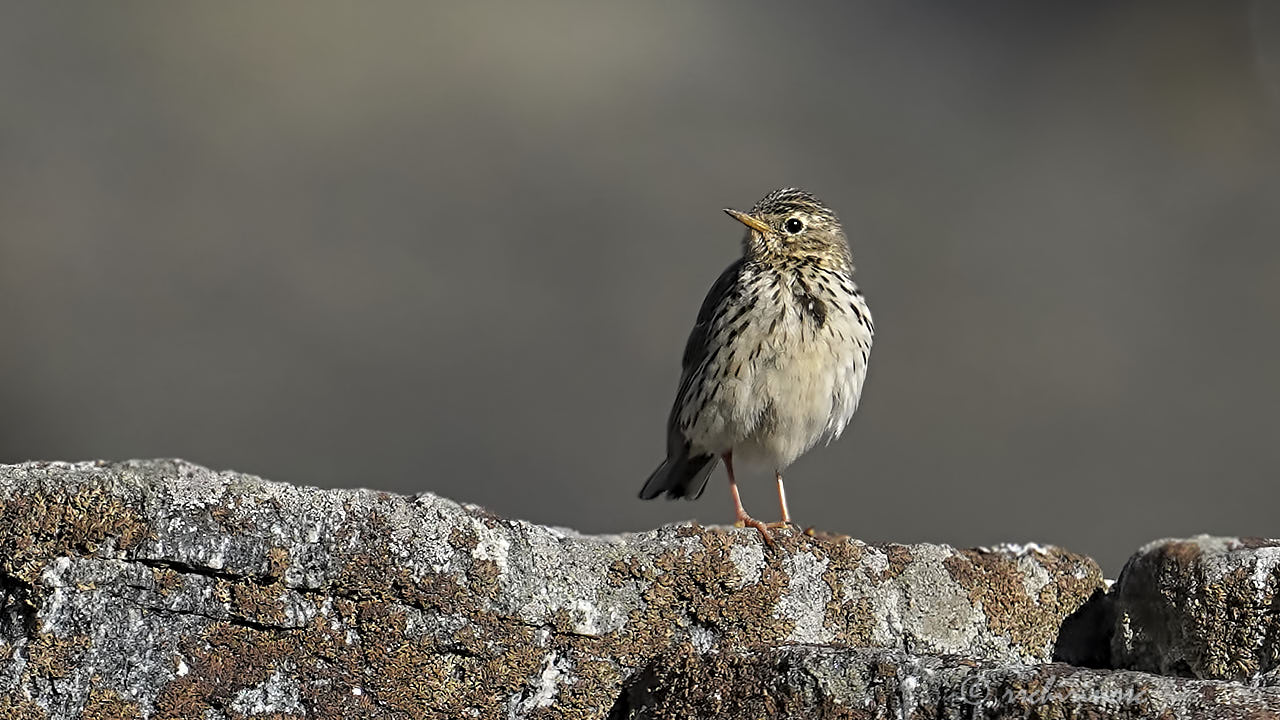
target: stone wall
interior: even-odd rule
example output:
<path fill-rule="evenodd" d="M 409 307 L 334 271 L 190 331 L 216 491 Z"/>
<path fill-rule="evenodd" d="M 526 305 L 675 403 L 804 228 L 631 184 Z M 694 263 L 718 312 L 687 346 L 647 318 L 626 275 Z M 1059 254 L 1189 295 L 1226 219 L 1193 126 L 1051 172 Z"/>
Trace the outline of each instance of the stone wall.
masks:
<path fill-rule="evenodd" d="M 320 718 L 1059 717 L 1233 717 L 1280 712 L 1280 690 L 1269 689 L 1278 658 L 1276 549 L 1269 542 L 1212 538 L 1154 543 L 1135 556 L 1109 593 L 1094 561 L 1057 548 L 1029 545 L 961 550 L 939 545 L 870 545 L 851 538 L 783 533 L 769 546 L 752 530 L 677 525 L 631 535 L 591 536 L 504 518 L 430 494 L 410 498 L 379 492 L 298 487 L 171 460 L 114 464 L 31 463 L 0 468 L 0 718 Z"/>

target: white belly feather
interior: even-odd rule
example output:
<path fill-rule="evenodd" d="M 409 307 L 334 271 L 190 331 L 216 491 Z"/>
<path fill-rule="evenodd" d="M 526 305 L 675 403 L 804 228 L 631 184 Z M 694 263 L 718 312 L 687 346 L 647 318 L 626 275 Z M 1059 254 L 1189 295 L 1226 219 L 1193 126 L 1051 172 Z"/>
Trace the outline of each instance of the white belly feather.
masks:
<path fill-rule="evenodd" d="M 703 407 L 687 436 L 701 451 L 719 454 L 732 450 L 736 459 L 781 471 L 816 443 L 839 438 L 858 406 L 873 334 L 848 307 L 831 305 L 821 326 L 794 301 L 788 298 L 781 304 L 774 332 L 767 331 L 776 316 L 760 315 L 738 336 L 737 371 L 726 376 L 712 400 Z M 859 298 L 861 315 L 868 324 L 871 317 Z"/>

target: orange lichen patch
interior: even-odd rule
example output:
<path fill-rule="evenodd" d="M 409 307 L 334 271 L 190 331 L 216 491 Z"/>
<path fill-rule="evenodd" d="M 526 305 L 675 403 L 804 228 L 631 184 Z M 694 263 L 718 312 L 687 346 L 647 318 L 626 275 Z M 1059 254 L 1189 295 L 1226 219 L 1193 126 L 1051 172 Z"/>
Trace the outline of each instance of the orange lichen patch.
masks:
<path fill-rule="evenodd" d="M 616 587 L 633 580 L 651 578 L 652 568 L 635 555 L 630 555 L 613 561 L 608 569 L 610 583 Z"/>
<path fill-rule="evenodd" d="M 803 531 L 803 535 L 825 543 L 843 543 L 853 539 L 851 535 L 810 527 Z"/>
<path fill-rule="evenodd" d="M 618 641 L 614 658 L 623 665 L 635 666 L 675 641 L 679 624 L 691 622 L 717 634 L 726 645 L 751 646 L 784 641 L 794 629 L 794 622 L 773 616 L 773 609 L 787 588 L 790 579 L 783 569 L 784 552 L 767 552 L 759 581 L 740 587 L 742 579 L 729 551 L 735 544 L 760 541 L 752 534 L 690 527 L 679 530 L 681 536 L 698 538 L 700 545 L 691 551 L 671 551 L 653 558 L 651 567 L 642 570 L 632 565 L 614 563 L 617 573 L 640 574 L 651 581 L 642 594 L 643 605 L 632 612 L 625 628 L 607 637 Z"/>
<path fill-rule="evenodd" d="M 253 687 L 264 681 L 281 662 L 296 651 L 297 645 L 290 633 L 268 633 L 224 622 L 212 624 L 201 636 L 186 639 L 179 647 L 190 669 L 188 674 L 173 680 L 158 695 L 155 705 L 157 717 L 166 718 L 200 717 L 209 707 L 226 706 L 240 690 Z"/>
<path fill-rule="evenodd" d="M 810 551 L 829 562 L 821 577 L 832 592 L 824 611 L 824 627 L 832 632 L 836 643 L 858 646 L 872 645 L 877 621 L 872 602 L 864 593 L 857 593 L 846 600 L 846 578 L 866 577 L 871 586 L 899 577 L 913 560 L 909 547 L 899 545 L 886 545 L 879 548 L 887 557 L 888 562 L 883 570 L 874 573 L 867 568 L 867 548 L 860 543 L 851 542 L 847 536 L 816 534 Z"/>
<path fill-rule="evenodd" d="M 484 717 L 501 715 L 509 698 L 519 693 L 529 678 L 536 674 L 548 651 L 535 642 L 532 628 L 482 612 L 471 616 L 475 635 L 458 643 L 427 636 L 405 637 L 403 614 L 393 609 L 370 606 L 363 610 L 360 624 L 366 663 L 378 671 L 367 678 L 367 691 L 384 709 L 416 715 L 426 710 L 459 716 L 464 709 L 478 708 Z"/>
<path fill-rule="evenodd" d="M 142 717 L 141 710 L 136 702 L 127 701 L 120 697 L 114 690 L 96 689 L 90 691 L 80 717 L 84 720 L 136 720 Z"/>
<path fill-rule="evenodd" d="M 335 588 L 339 588 L 353 600 L 380 600 L 386 598 L 391 580 L 389 576 L 395 568 L 384 555 L 371 552 L 358 552 L 349 557 L 343 565 L 334 584 Z"/>
<path fill-rule="evenodd" d="M 470 591 L 477 596 L 494 600 L 498 595 L 500 570 L 497 563 L 490 560 L 474 559 L 466 575 Z"/>
<path fill-rule="evenodd" d="M 139 512 L 102 488 L 88 487 L 73 493 L 35 491 L 28 495 L 13 495 L 0 500 L 0 571 L 8 571 L 26 583 L 37 584 L 44 563 L 57 556 L 94 554 L 104 544 L 112 543 L 116 551 L 127 551 L 136 547 L 149 536 L 149 528 Z"/>
<path fill-rule="evenodd" d="M 151 571 L 155 584 L 156 590 L 163 596 L 168 597 L 175 591 L 183 587 L 184 582 L 181 574 L 172 569 L 163 567 L 152 567 Z"/>
<path fill-rule="evenodd" d="M 290 554 L 288 549 L 283 547 L 273 546 L 267 550 L 267 567 L 266 571 L 267 577 L 277 580 L 282 579 L 290 564 Z"/>
<path fill-rule="evenodd" d="M 265 625 L 283 625 L 287 620 L 284 605 L 280 597 L 283 587 L 277 584 L 265 585 L 243 581 L 230 584 L 231 599 L 230 604 L 232 612 L 241 618 Z"/>
<path fill-rule="evenodd" d="M 898 544 L 887 544 L 880 547 L 887 556 L 888 563 L 886 568 L 880 574 L 880 580 L 885 581 L 897 578 L 902 574 L 913 559 L 910 549 L 906 546 Z"/>
<path fill-rule="evenodd" d="M 434 610 L 450 614 L 464 611 L 475 603 L 472 591 L 448 573 L 428 573 L 416 578 L 411 569 L 392 560 L 385 551 L 371 551 L 357 553 L 345 562 L 336 581 L 325 591 L 350 599 L 360 601 L 398 601 L 410 606 L 425 610 Z"/>
<path fill-rule="evenodd" d="M 411 606 L 423 609 L 434 609 L 442 613 L 453 613 L 464 612 L 474 604 L 470 590 L 460 583 L 451 575 L 443 573 L 432 573 L 415 579 L 407 568 L 399 568 L 395 574 L 395 579 L 391 589 L 396 597 Z"/>
<path fill-rule="evenodd" d="M 1155 554 L 1166 558 L 1178 566 L 1179 570 L 1184 571 L 1196 564 L 1203 555 L 1203 549 L 1194 542 L 1175 541 L 1163 545 L 1156 550 Z"/>
<path fill-rule="evenodd" d="M 455 549 L 470 552 L 478 546 L 479 538 L 475 530 L 469 527 L 455 527 L 450 531 L 449 544 Z"/>
<path fill-rule="evenodd" d="M 53 678 L 67 677 L 77 665 L 80 657 L 91 645 L 90 639 L 83 636 L 61 637 L 51 633 L 41 633 L 36 635 L 27 648 L 29 663 L 26 673 L 35 673 Z"/>
<path fill-rule="evenodd" d="M 571 656 L 573 673 L 575 681 L 571 683 L 561 683 L 555 699 L 557 707 L 574 707 L 583 709 L 582 717 L 594 717 L 590 712 L 591 708 L 600 706 L 602 699 L 612 699 L 616 697 L 625 677 L 624 672 L 617 662 L 610 658 L 581 654 Z"/>
<path fill-rule="evenodd" d="M 869 598 L 861 594 L 848 600 L 841 600 L 838 594 L 833 593 L 832 599 L 828 601 L 825 611 L 824 627 L 833 632 L 837 644 L 862 647 L 874 645 L 874 631 L 877 621 L 873 604 Z"/>
<path fill-rule="evenodd" d="M 1047 553 L 1037 553 L 1034 560 L 1047 571 L 1048 581 L 1033 598 L 1027 594 L 1025 573 L 1019 566 L 1018 558 L 1004 553 L 991 553 L 974 550 L 961 550 L 944 561 L 944 566 L 955 581 L 966 590 L 972 603 L 981 605 L 989 629 L 1030 653 L 1040 654 L 1055 641 L 1062 619 L 1080 607 L 1103 584 L 1098 566 L 1088 563 L 1088 572 L 1078 573 L 1079 569 L 1086 566 L 1086 559 L 1055 548 Z"/>
<path fill-rule="evenodd" d="M 47 720 L 48 714 L 41 706 L 34 702 L 13 697 L 0 697 L 0 718 L 7 720 Z"/>
<path fill-rule="evenodd" d="M 833 566 L 848 570 L 858 567 L 862 562 L 866 553 L 865 545 L 853 541 L 847 536 L 819 535 L 813 537 L 811 548 L 823 557 L 828 558 Z"/>

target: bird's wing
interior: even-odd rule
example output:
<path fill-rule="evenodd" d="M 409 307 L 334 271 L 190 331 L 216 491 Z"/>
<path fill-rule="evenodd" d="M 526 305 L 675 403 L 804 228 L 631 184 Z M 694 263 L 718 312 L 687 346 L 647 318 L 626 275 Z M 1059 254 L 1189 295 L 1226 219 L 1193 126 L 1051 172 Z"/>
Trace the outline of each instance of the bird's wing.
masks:
<path fill-rule="evenodd" d="M 722 309 L 727 298 L 737 291 L 743 260 L 739 259 L 726 268 L 712 286 L 703 302 L 687 342 L 682 361 L 682 373 L 678 389 L 668 422 L 668 451 L 670 455 L 687 451 L 687 441 L 679 425 L 679 418 L 691 391 L 691 385 L 699 374 L 699 370 L 710 350 L 709 343 L 714 334 L 716 324 L 723 319 Z"/>
<path fill-rule="evenodd" d="M 698 498 L 705 488 L 708 477 L 717 463 L 717 458 L 710 454 L 691 455 L 691 445 L 680 426 L 680 416 L 692 384 L 709 352 L 708 342 L 714 335 L 717 323 L 722 322 L 722 309 L 727 299 L 736 292 L 743 261 L 739 260 L 727 267 L 712 286 L 703 302 L 686 344 L 682 360 L 682 373 L 679 388 L 668 422 L 667 458 L 647 480 L 640 493 L 641 499 L 650 499 L 665 492 L 669 498 L 685 497 L 692 500 Z"/>
<path fill-rule="evenodd" d="M 707 343 L 717 316 L 717 311 L 728 295 L 736 291 L 738 280 L 744 260 L 739 259 L 727 267 L 715 282 L 704 299 L 687 342 L 682 361 L 682 389 L 692 369 L 696 369 L 707 353 Z"/>

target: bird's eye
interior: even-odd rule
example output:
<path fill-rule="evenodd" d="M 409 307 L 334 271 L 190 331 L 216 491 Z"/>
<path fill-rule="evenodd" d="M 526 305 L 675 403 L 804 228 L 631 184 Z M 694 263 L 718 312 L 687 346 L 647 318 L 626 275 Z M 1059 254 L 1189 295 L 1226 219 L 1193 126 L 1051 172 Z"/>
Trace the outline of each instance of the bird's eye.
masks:
<path fill-rule="evenodd" d="M 804 223 L 797 218 L 789 218 L 784 224 L 784 228 L 786 232 L 793 235 L 801 232 L 804 228 Z"/>

